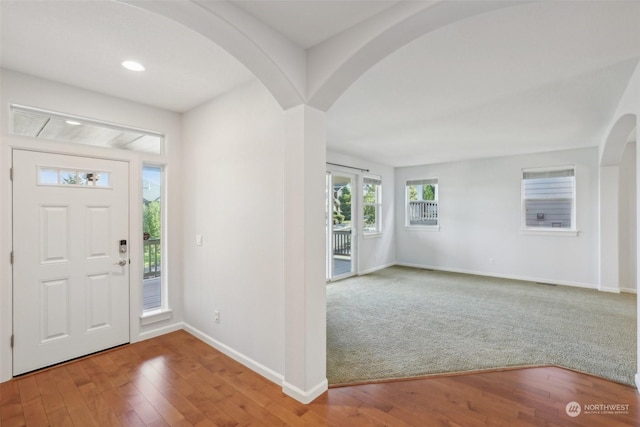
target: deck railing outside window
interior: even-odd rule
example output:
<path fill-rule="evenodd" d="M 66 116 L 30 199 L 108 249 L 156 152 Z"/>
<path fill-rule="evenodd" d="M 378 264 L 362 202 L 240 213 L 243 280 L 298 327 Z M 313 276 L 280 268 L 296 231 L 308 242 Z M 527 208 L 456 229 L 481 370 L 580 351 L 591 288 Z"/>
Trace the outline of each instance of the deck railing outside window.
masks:
<path fill-rule="evenodd" d="M 438 201 L 432 200 L 421 200 L 417 201 L 413 201 L 409 202 L 409 225 L 438 225 Z"/>
<path fill-rule="evenodd" d="M 161 250 L 160 239 L 149 239 L 144 241 L 144 279 L 160 276 L 161 272 Z"/>
<path fill-rule="evenodd" d="M 333 250 L 334 255 L 351 256 L 351 229 L 348 230 L 334 230 L 333 235 Z"/>

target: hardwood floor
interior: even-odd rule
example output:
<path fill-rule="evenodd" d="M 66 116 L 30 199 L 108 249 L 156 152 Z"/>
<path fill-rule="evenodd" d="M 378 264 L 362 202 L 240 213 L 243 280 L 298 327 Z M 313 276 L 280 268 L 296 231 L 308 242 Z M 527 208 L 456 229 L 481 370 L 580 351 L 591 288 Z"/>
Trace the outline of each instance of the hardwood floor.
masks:
<path fill-rule="evenodd" d="M 333 388 L 309 405 L 303 405 L 283 394 L 280 387 L 239 364 L 183 331 L 112 350 L 0 384 L 0 423 L 1 427 L 20 426 L 271 426 L 297 425 L 318 426 L 478 426 L 491 425 L 516 426 L 520 425 L 553 426 L 640 426 L 640 398 L 635 389 L 591 376 L 553 367 L 535 368 Z M 564 409 L 572 400 L 579 403 L 582 413 L 570 418 Z M 584 413 L 605 409 L 600 405 L 617 405 L 622 414 Z"/>

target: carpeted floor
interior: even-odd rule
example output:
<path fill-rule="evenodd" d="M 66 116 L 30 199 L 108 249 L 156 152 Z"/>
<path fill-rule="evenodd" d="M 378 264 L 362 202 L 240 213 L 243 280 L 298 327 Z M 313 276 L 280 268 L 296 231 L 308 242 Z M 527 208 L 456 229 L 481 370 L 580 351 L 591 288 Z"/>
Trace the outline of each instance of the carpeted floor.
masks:
<path fill-rule="evenodd" d="M 334 385 L 365 381 L 518 366 L 557 365 L 587 372 L 632 386 L 636 369 L 636 295 L 614 294 L 577 288 L 399 267 L 392 267 L 365 276 L 355 277 L 327 285 L 327 367 L 329 383 Z"/>

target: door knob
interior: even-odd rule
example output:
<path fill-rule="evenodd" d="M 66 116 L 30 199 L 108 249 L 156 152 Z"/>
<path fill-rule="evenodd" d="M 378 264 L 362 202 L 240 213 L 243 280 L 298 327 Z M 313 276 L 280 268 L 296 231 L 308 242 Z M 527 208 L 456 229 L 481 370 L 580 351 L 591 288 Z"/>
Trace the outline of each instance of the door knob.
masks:
<path fill-rule="evenodd" d="M 124 267 L 127 263 L 128 262 L 124 259 L 120 259 L 117 263 L 114 263 L 114 265 L 118 265 Z"/>

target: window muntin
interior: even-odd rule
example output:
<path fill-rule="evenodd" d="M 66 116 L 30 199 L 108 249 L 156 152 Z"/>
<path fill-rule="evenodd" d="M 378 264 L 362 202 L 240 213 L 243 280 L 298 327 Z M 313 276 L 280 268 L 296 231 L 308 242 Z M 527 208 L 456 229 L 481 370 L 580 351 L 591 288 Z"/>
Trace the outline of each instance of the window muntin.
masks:
<path fill-rule="evenodd" d="M 409 226 L 439 226 L 438 183 L 438 179 L 421 179 L 419 180 L 410 180 L 406 182 L 407 218 L 405 223 Z"/>
<path fill-rule="evenodd" d="M 374 234 L 382 232 L 381 214 L 382 206 L 382 180 L 378 177 L 371 177 L 365 176 L 363 179 L 363 230 L 364 234 Z"/>
<path fill-rule="evenodd" d="M 527 229 L 575 230 L 575 166 L 570 166 L 555 168 L 522 170 L 522 205 L 523 227 Z"/>

